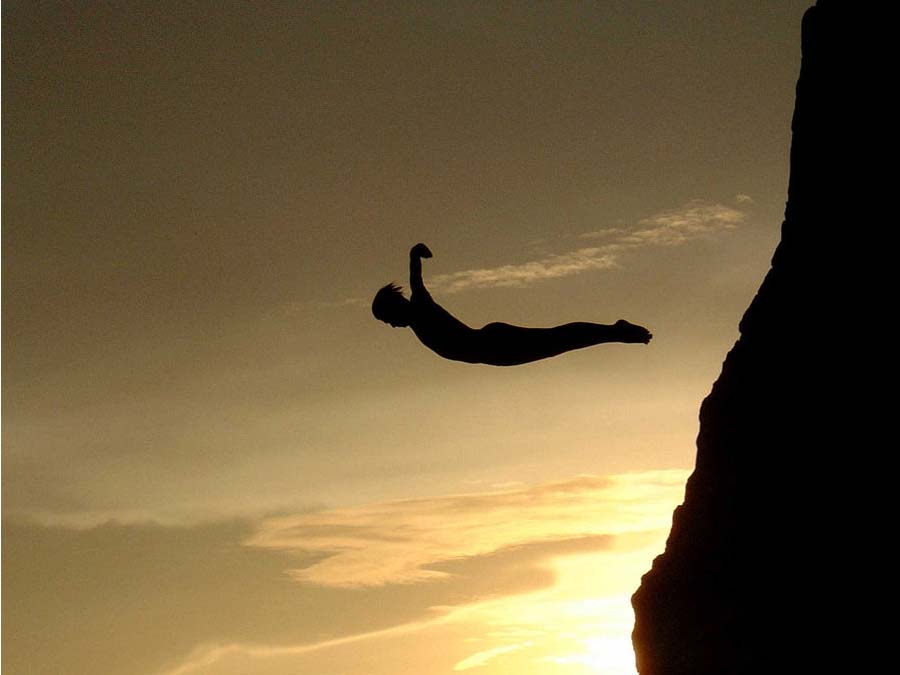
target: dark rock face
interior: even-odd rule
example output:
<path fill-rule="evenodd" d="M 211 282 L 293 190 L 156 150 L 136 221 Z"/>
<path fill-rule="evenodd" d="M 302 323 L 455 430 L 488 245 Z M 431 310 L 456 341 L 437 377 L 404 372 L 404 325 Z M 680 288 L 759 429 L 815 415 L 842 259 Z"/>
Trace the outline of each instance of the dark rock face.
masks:
<path fill-rule="evenodd" d="M 864 177 L 877 171 L 865 157 L 875 121 L 867 118 L 861 24 L 876 22 L 871 4 L 821 0 L 805 14 L 802 29 L 802 62 L 792 127 L 791 174 L 782 237 L 770 270 L 740 324 L 741 336 L 725 360 L 721 374 L 701 407 L 696 468 L 688 483 L 684 503 L 676 510 L 665 553 L 657 558 L 633 598 L 636 620 L 633 638 L 640 675 L 693 675 L 743 673 L 881 672 L 862 668 L 855 654 L 865 650 L 867 560 L 871 574 L 875 561 L 866 552 L 859 522 L 874 505 L 866 500 L 866 471 L 879 471 L 872 461 L 863 464 L 862 453 L 880 454 L 871 444 L 875 374 L 868 367 L 866 356 L 884 337 L 872 334 L 871 310 L 881 304 L 881 313 L 896 305 L 883 287 L 870 286 L 875 233 L 861 210 L 873 197 Z"/>

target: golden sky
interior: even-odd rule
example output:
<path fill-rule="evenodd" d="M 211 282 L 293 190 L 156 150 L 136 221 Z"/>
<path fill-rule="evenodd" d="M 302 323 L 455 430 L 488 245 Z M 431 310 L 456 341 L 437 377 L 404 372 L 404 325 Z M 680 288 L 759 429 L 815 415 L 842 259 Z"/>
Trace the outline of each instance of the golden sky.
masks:
<path fill-rule="evenodd" d="M 261 2 L 12 2 L 2 3 L 3 41 L 3 437 L 3 669 L 15 673 L 424 675 L 458 672 L 621 675 L 631 673 L 629 596 L 661 547 L 692 462 L 699 406 L 737 334 L 737 322 L 762 279 L 778 237 L 786 191 L 793 92 L 799 65 L 800 2 Z M 411 335 L 373 320 L 368 305 L 376 289 L 392 280 L 406 285 L 407 251 L 420 240 L 432 248 L 424 278 L 438 301 L 472 326 L 497 321 L 538 326 L 624 318 L 651 328 L 650 346 L 608 344 L 508 370 L 443 361 Z"/>

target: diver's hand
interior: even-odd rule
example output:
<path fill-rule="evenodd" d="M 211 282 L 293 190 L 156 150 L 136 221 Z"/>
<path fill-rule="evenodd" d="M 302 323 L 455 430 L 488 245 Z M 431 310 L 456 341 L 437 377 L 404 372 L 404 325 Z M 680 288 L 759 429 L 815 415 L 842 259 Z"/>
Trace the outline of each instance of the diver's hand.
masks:
<path fill-rule="evenodd" d="M 433 255 L 429 248 L 423 243 L 418 243 L 411 249 L 410 254 L 411 258 L 417 257 L 422 258 L 432 258 Z"/>

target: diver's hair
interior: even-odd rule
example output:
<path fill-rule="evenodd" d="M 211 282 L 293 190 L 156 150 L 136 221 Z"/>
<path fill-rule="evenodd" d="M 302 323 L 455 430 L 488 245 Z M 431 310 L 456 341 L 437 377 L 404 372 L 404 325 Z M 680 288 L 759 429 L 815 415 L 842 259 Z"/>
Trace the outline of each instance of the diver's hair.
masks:
<path fill-rule="evenodd" d="M 393 313 L 392 308 L 396 307 L 398 300 L 406 300 L 402 293 L 402 287 L 392 282 L 382 287 L 376 294 L 372 303 L 372 313 L 378 320 L 387 321 Z"/>

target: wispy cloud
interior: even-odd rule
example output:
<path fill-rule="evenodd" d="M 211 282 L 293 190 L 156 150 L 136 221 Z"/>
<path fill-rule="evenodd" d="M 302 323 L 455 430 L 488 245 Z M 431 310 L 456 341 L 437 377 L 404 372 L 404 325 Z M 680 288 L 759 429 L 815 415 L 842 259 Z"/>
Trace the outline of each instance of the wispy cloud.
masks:
<path fill-rule="evenodd" d="M 681 494 L 685 471 L 671 470 L 602 477 L 590 476 L 503 491 L 466 494 L 398 501 L 266 520 L 247 545 L 317 554 L 323 556 L 290 573 L 300 582 L 330 587 L 358 587 L 413 583 L 447 578 L 451 573 L 439 567 L 447 561 L 491 554 L 500 550 L 537 542 L 557 541 L 605 535 L 611 544 L 615 536 L 665 529 L 668 525 L 668 513 L 660 504 L 669 504 Z"/>
<path fill-rule="evenodd" d="M 211 666 L 231 656 L 240 656 L 261 659 L 283 656 L 297 656 L 375 639 L 408 634 L 448 622 L 452 617 L 449 610 L 435 611 L 431 617 L 418 621 L 404 623 L 384 629 L 353 634 L 344 637 L 325 640 L 309 644 L 293 645 L 265 645 L 249 643 L 234 643 L 222 645 L 210 644 L 197 646 L 185 660 L 174 667 L 165 670 L 162 675 L 190 675 Z"/>
<path fill-rule="evenodd" d="M 616 263 L 617 253 L 607 246 L 578 249 L 560 254 L 554 254 L 538 260 L 517 264 L 512 264 L 491 268 L 471 269 L 435 277 L 429 285 L 437 290 L 452 293 L 475 288 L 498 286 L 515 287 L 525 286 L 538 281 L 572 275 L 587 271 L 613 267 Z"/>
<path fill-rule="evenodd" d="M 108 523 L 92 527 L 69 527 L 3 520 L 4 580 L 11 579 L 10 598 L 22 626 L 38 626 L 43 650 L 30 649 L 37 633 L 28 629 L 15 633 L 3 657 L 16 672 L 55 672 L 55 654 L 67 655 L 67 672 L 84 675 L 100 672 L 166 673 L 170 675 L 257 672 L 321 672 L 339 656 L 352 662 L 363 651 L 383 660 L 383 646 L 457 640 L 443 656 L 442 671 L 495 667 L 495 661 L 533 660 L 560 653 L 558 632 L 575 635 L 573 626 L 587 627 L 582 592 L 554 594 L 561 579 L 590 580 L 590 593 L 621 595 L 622 616 L 630 616 L 627 598 L 664 538 L 673 508 L 682 497 L 686 471 L 670 470 L 603 477 L 589 476 L 508 489 L 361 505 L 353 508 L 310 511 L 265 520 L 180 525 Z M 625 636 L 628 626 L 616 618 L 614 630 Z M 94 637 L 102 633 L 109 636 L 100 649 Z M 105 593 L 85 594 L 85 588 L 103 588 Z M 478 639 L 462 641 L 461 630 Z M 416 671 L 401 665 L 392 672 Z"/>
<path fill-rule="evenodd" d="M 430 643 L 444 634 L 459 640 L 460 629 L 476 635 L 465 641 L 476 646 L 469 655 L 450 661 L 446 667 L 457 672 L 494 666 L 494 662 L 520 658 L 526 667 L 554 657 L 598 660 L 587 648 L 587 640 L 611 632 L 622 637 L 626 656 L 631 650 L 626 636 L 631 615 L 627 598 L 671 522 L 672 508 L 680 501 L 688 471 L 674 469 L 623 474 L 603 477 L 589 475 L 508 490 L 431 497 L 389 502 L 269 519 L 244 543 L 246 548 L 296 556 L 307 564 L 291 572 L 296 589 L 325 594 L 352 593 L 352 607 L 364 606 L 371 597 L 373 615 L 384 609 L 386 600 L 401 592 L 401 604 L 421 595 L 423 611 L 406 621 L 382 628 L 301 644 L 234 642 L 203 644 L 165 675 L 217 672 L 217 663 L 227 672 L 236 672 L 233 663 L 260 665 L 264 660 L 309 658 L 323 650 L 333 660 L 343 647 L 372 652 L 387 638 L 410 639 L 417 634 Z M 290 672 L 315 672 L 314 661 L 292 661 Z M 616 596 L 591 599 L 586 593 L 609 594 L 614 587 Z M 596 576 L 597 555 L 602 555 L 603 575 Z M 451 633 L 440 633 L 441 627 L 457 626 Z"/>
<path fill-rule="evenodd" d="M 466 658 L 456 664 L 453 668 L 454 671 L 462 671 L 485 665 L 490 661 L 500 656 L 532 646 L 532 642 L 516 643 L 481 651 Z"/>
<path fill-rule="evenodd" d="M 735 228 L 745 217 L 741 211 L 723 205 L 698 202 L 692 202 L 679 209 L 662 212 L 638 222 L 638 228 L 631 232 L 623 234 L 617 242 L 627 247 L 653 245 L 669 246 L 682 244 L 704 235 Z"/>
<path fill-rule="evenodd" d="M 744 220 L 745 214 L 740 210 L 719 204 L 700 201 L 692 201 L 679 208 L 662 212 L 640 220 L 632 227 L 607 228 L 578 235 L 583 239 L 597 240 L 597 245 L 549 255 L 536 260 L 487 268 L 470 269 L 434 277 L 429 286 L 440 292 L 453 293 L 476 288 L 495 287 L 522 287 L 542 280 L 569 276 L 592 270 L 607 269 L 616 266 L 623 253 L 638 248 L 652 246 L 675 246 L 717 232 L 734 229 Z M 747 200 L 737 199 L 740 204 Z"/>

